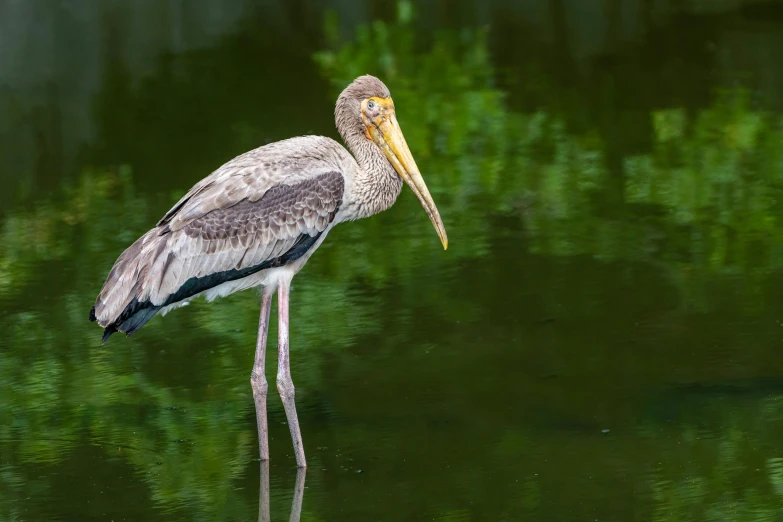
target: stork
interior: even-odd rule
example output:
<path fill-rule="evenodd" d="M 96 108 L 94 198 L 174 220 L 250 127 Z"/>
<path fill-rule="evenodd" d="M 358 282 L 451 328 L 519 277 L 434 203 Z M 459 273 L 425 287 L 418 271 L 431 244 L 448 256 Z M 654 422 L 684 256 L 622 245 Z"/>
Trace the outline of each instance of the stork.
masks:
<path fill-rule="evenodd" d="M 335 109 L 335 125 L 351 153 L 330 137 L 301 136 L 265 145 L 235 157 L 191 188 L 154 227 L 125 250 L 115 262 L 88 317 L 104 328 L 103 343 L 116 331 L 132 335 L 158 313 L 162 315 L 201 295 L 209 301 L 252 287 L 262 287 L 260 319 L 251 383 L 256 411 L 261 461 L 269 460 L 266 402 L 268 386 L 265 374 L 265 354 L 272 299 L 276 290 L 278 298 L 278 368 L 276 383 L 285 409 L 298 468 L 307 467 L 295 404 L 295 391 L 290 372 L 289 333 L 289 294 L 292 280 L 336 224 L 371 216 L 391 207 L 400 193 L 404 180 L 416 195 L 433 224 L 445 250 L 449 246 L 444 225 L 397 122 L 394 104 L 385 83 L 367 74 L 354 80 L 338 97 Z"/>

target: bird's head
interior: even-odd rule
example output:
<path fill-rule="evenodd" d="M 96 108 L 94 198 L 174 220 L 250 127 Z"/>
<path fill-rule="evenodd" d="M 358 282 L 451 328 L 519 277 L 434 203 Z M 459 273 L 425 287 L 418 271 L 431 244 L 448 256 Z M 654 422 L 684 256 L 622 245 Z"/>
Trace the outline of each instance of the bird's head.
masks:
<path fill-rule="evenodd" d="M 396 118 L 394 103 L 388 89 L 382 81 L 373 76 L 366 75 L 358 78 L 345 88 L 338 99 L 336 110 L 337 125 L 346 140 L 363 138 L 369 141 L 381 151 L 389 163 L 415 194 L 430 218 L 445 249 L 449 246 L 445 229 L 436 206 L 413 158 Z"/>

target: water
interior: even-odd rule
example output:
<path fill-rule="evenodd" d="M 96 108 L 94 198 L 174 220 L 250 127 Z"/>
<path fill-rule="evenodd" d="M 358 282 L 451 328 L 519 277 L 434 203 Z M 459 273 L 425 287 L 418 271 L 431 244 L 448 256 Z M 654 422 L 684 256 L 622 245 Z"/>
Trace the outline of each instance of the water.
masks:
<path fill-rule="evenodd" d="M 95 14 L 78 1 L 60 9 L 53 40 L 10 47 L 0 98 L 3 117 L 0 273 L 0 520 L 225 520 L 288 519 L 302 478 L 301 520 L 779 520 L 783 491 L 783 301 L 783 66 L 772 51 L 783 41 L 783 14 L 777 4 L 760 2 L 698 2 L 677 13 L 664 2 L 624 1 L 588 7 L 578 2 L 465 2 L 447 11 L 436 3 L 293 12 L 245 1 L 207 11 L 169 2 L 163 14 L 143 2 L 120 2 Z M 130 340 L 115 335 L 104 347 L 86 315 L 114 259 L 196 181 L 234 155 L 265 142 L 310 132 L 334 136 L 332 109 L 335 96 L 348 81 L 364 71 L 381 76 L 391 88 L 405 135 L 444 219 L 451 245 L 444 253 L 426 216 L 408 189 L 386 214 L 337 227 L 294 282 L 291 305 L 292 370 L 309 469 L 298 478 L 285 417 L 275 392 L 269 399 L 271 465 L 259 467 L 254 407 L 249 382 L 260 300 L 253 290 L 210 304 L 199 302 L 151 322 Z M 52 13 L 8 3 L 2 25 L 19 31 Z M 277 351 L 271 343 L 267 368 L 273 383 Z"/>

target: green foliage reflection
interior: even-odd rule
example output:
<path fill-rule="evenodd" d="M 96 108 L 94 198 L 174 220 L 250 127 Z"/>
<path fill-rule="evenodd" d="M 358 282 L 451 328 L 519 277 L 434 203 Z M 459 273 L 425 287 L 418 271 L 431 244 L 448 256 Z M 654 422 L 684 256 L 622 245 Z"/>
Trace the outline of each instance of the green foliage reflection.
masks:
<path fill-rule="evenodd" d="M 783 171 L 783 118 L 752 106 L 744 90 L 722 93 L 696 113 L 675 106 L 648 114 L 652 149 L 626 155 L 618 172 L 606 167 L 607 145 L 596 131 L 573 133 L 562 113 L 509 111 L 507 92 L 499 90 L 483 30 L 440 33 L 424 51 L 412 25 L 412 5 L 402 2 L 395 23 L 375 22 L 358 30 L 354 41 L 340 43 L 334 19 L 326 27 L 329 47 L 314 58 L 332 89 L 330 99 L 358 74 L 377 73 L 392 89 L 402 127 L 443 215 L 452 245 L 445 255 L 416 199 L 406 192 L 391 212 L 338 228 L 297 279 L 292 309 L 298 402 L 310 421 L 304 431 L 356 450 L 364 459 L 397 454 L 402 446 L 424 461 L 433 450 L 427 434 L 432 429 L 445 447 L 481 446 L 481 463 L 427 476 L 435 483 L 467 494 L 475 504 L 493 496 L 493 470 L 524 493 L 504 495 L 494 506 L 498 520 L 506 511 L 539 517 L 567 477 L 591 472 L 557 444 L 579 448 L 581 455 L 619 455 L 630 463 L 639 501 L 655 520 L 719 519 L 770 520 L 783 483 L 780 458 L 771 452 L 781 420 L 779 390 L 747 402 L 710 400 L 689 411 L 716 410 L 710 419 L 672 423 L 643 413 L 610 450 L 589 433 L 543 428 L 532 421 L 513 425 L 515 410 L 493 411 L 500 388 L 474 377 L 483 362 L 475 349 L 525 353 L 539 347 L 516 340 L 535 338 L 582 372 L 616 361 L 615 354 L 571 336 L 567 328 L 545 335 L 507 304 L 540 297 L 545 313 L 568 306 L 573 317 L 615 328 L 620 310 L 596 303 L 599 288 L 619 278 L 591 279 L 582 275 L 598 263 L 663 280 L 677 301 L 675 313 L 723 311 L 724 303 L 708 299 L 704 284 L 739 280 L 740 313 L 759 316 L 765 311 L 766 286 L 783 262 L 780 194 Z M 2 519 L 23 519 L 38 491 L 38 475 L 47 486 L 62 480 L 39 470 L 66 469 L 86 446 L 113 465 L 128 465 L 158 513 L 206 520 L 252 518 L 256 510 L 255 491 L 237 492 L 257 452 L 249 378 L 258 309 L 257 296 L 250 291 L 208 306 L 201 303 L 152 322 L 129 343 L 120 338 L 101 348 L 99 330 L 85 318 L 104 275 L 120 251 L 155 221 L 166 205 L 136 193 L 129 168 L 86 170 L 78 183 L 4 215 L 0 245 L 0 299 L 3 303 L 0 378 L 6 390 L 0 409 Z M 579 390 L 557 390 L 521 369 L 507 385 L 514 408 L 527 413 L 540 407 L 540 396 L 568 422 L 586 409 Z M 340 383 L 375 383 L 381 390 L 416 389 L 425 380 L 434 397 L 454 399 L 399 405 L 402 399 L 341 392 Z M 572 278 L 552 276 L 541 295 L 530 295 L 521 281 L 530 266 L 533 280 L 548 272 L 537 263 L 562 267 Z M 435 494 L 417 506 L 462 518 L 471 511 Z M 706 425 L 712 442 L 696 467 L 682 470 L 681 443 L 694 453 L 704 448 L 697 433 Z M 312 450 L 314 477 L 348 497 L 319 466 L 337 467 L 329 455 Z M 420 477 L 392 467 L 402 488 L 420 489 Z M 397 420 L 394 434 L 385 433 L 373 409 Z M 518 461 L 540 471 L 521 478 L 507 465 Z M 658 390 L 669 384 L 671 366 L 659 362 Z M 180 70 L 185 86 L 198 81 L 200 68 Z M 461 422 L 459 429 L 431 427 L 440 420 Z M 613 391 L 602 397 L 611 406 L 624 404 Z M 270 399 L 271 418 L 280 419 L 279 402 Z M 589 498 L 599 498 L 605 489 L 593 483 Z M 283 453 L 287 441 L 281 437 L 271 451 Z M 644 365 L 650 352 L 640 349 L 634 356 Z M 742 466 L 756 462 L 752 479 Z M 731 518 L 738 503 L 745 518 Z M 276 511 L 284 512 L 290 503 L 284 498 Z"/>
<path fill-rule="evenodd" d="M 483 255 L 490 231 L 487 220 L 477 216 L 493 212 L 520 215 L 532 252 L 556 256 L 590 255 L 603 260 L 667 262 L 672 280 L 683 286 L 695 270 L 698 279 L 720 273 L 756 278 L 781 267 L 781 177 L 783 173 L 783 117 L 752 108 L 748 94 L 741 89 L 720 93 L 709 107 L 692 115 L 680 108 L 658 110 L 649 115 L 654 148 L 647 154 L 626 156 L 621 172 L 608 173 L 605 159 L 607 146 L 595 131 L 577 135 L 569 132 L 563 116 L 539 112 L 526 115 L 507 110 L 507 94 L 493 86 L 494 73 L 482 31 L 439 35 L 432 49 L 418 52 L 407 6 L 396 24 L 375 23 L 359 30 L 355 41 L 341 45 L 331 24 L 326 25 L 332 48 L 315 57 L 336 92 L 362 71 L 379 75 L 390 85 L 408 139 L 444 211 L 446 225 L 458 235 L 452 242 L 456 255 Z M 710 306 L 696 295 L 698 289 L 681 286 L 686 301 L 701 308 Z M 750 285 L 749 302 L 758 305 L 759 285 Z M 624 188 L 620 202 L 613 195 L 616 185 Z"/>

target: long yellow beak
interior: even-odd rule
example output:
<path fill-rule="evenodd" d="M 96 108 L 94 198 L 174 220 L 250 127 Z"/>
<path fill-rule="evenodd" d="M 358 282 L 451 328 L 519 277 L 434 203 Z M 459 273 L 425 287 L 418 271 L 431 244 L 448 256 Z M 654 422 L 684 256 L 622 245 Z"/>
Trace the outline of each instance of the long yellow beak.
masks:
<path fill-rule="evenodd" d="M 369 135 L 376 145 L 381 148 L 389 162 L 418 198 L 430 219 L 444 248 L 448 248 L 448 240 L 444 225 L 434 202 L 412 156 L 396 118 L 393 102 L 391 98 L 372 98 L 363 102 L 362 111 L 362 116 Z M 374 116 L 367 114 L 367 104 L 370 100 L 376 104 L 375 110 L 378 114 Z"/>

